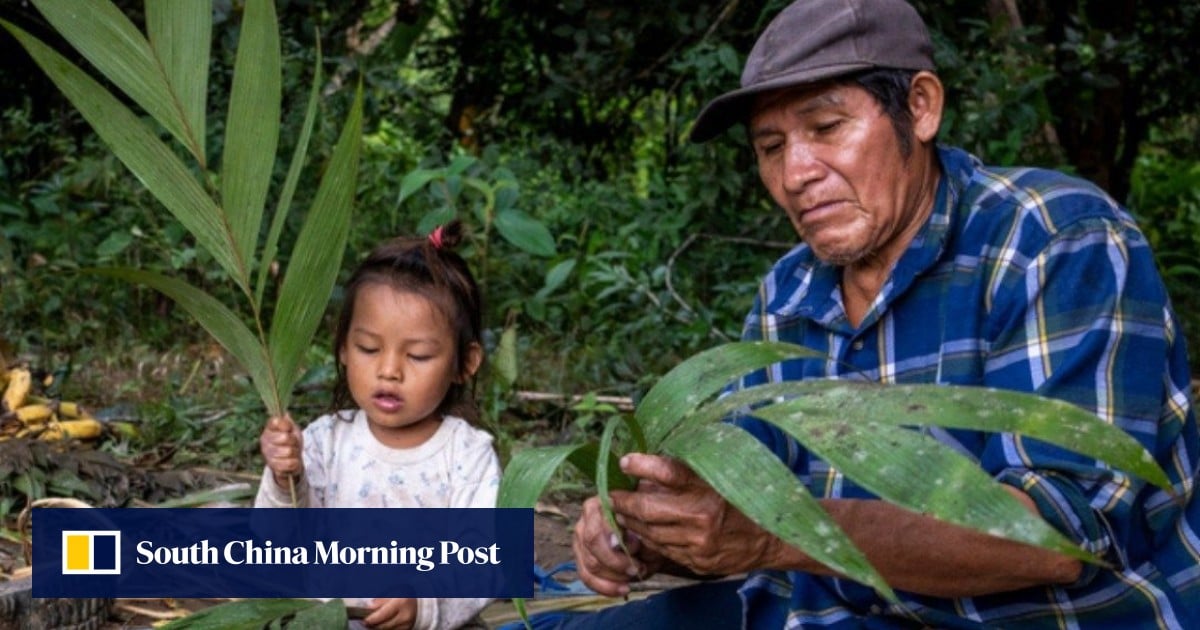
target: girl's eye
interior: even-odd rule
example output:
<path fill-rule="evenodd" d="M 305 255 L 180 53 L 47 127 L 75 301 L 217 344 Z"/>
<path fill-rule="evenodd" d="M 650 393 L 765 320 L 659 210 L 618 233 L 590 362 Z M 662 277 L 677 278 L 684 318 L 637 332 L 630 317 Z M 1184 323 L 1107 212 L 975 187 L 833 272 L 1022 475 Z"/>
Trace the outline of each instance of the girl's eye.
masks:
<path fill-rule="evenodd" d="M 379 351 L 378 349 L 373 347 L 369 347 L 361 345 L 356 345 L 357 349 L 361 352 L 365 354 L 373 354 Z"/>
<path fill-rule="evenodd" d="M 433 357 L 430 355 L 416 355 L 410 354 L 409 357 L 411 360 L 419 362 L 430 360 Z"/>

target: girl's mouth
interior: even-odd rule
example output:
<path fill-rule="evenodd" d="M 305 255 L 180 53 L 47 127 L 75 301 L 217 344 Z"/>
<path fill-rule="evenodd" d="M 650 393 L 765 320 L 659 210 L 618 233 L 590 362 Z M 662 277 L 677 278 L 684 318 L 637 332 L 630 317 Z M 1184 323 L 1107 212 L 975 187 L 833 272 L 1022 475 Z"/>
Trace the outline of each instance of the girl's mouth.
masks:
<path fill-rule="evenodd" d="M 403 406 L 404 402 L 403 398 L 392 394 L 378 393 L 373 396 L 373 400 L 375 404 L 381 411 L 388 412 L 394 412 L 398 410 Z"/>

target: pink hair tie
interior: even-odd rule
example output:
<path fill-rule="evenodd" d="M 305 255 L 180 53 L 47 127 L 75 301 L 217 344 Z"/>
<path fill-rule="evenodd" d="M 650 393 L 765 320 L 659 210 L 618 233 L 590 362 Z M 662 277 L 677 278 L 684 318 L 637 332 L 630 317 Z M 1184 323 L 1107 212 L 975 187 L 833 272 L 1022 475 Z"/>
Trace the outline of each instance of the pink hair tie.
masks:
<path fill-rule="evenodd" d="M 430 242 L 435 249 L 442 249 L 443 245 L 443 226 L 438 225 L 429 235 Z"/>

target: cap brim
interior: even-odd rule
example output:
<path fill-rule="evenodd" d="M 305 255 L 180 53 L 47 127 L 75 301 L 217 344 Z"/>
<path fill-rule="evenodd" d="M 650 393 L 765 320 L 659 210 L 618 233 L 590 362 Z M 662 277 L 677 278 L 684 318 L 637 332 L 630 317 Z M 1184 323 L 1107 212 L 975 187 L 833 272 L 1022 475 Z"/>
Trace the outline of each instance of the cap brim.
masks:
<path fill-rule="evenodd" d="M 788 75 L 778 76 L 751 86 L 742 87 L 716 97 L 705 106 L 697 117 L 689 134 L 689 141 L 693 143 L 703 143 L 716 137 L 734 125 L 746 122 L 751 104 L 756 96 L 764 92 L 806 84 L 836 77 L 876 66 L 868 63 L 855 63 L 822 67 Z"/>

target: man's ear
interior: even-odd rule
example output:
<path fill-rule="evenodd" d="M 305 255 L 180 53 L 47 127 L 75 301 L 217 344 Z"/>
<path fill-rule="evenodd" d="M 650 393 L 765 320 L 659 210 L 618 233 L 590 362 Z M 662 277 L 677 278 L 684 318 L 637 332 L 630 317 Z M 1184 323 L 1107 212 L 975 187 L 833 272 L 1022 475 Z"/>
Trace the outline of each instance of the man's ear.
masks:
<path fill-rule="evenodd" d="M 919 142 L 926 143 L 931 141 L 935 138 L 940 127 L 944 105 L 944 88 L 939 78 L 931 72 L 922 70 L 913 77 L 910 86 L 908 102 L 913 118 L 913 132 Z"/>
<path fill-rule="evenodd" d="M 474 376 L 481 366 L 483 358 L 483 351 L 482 346 L 478 343 L 471 343 L 467 350 L 466 359 L 464 363 L 464 372 L 460 377 L 460 381 L 465 381 Z"/>

